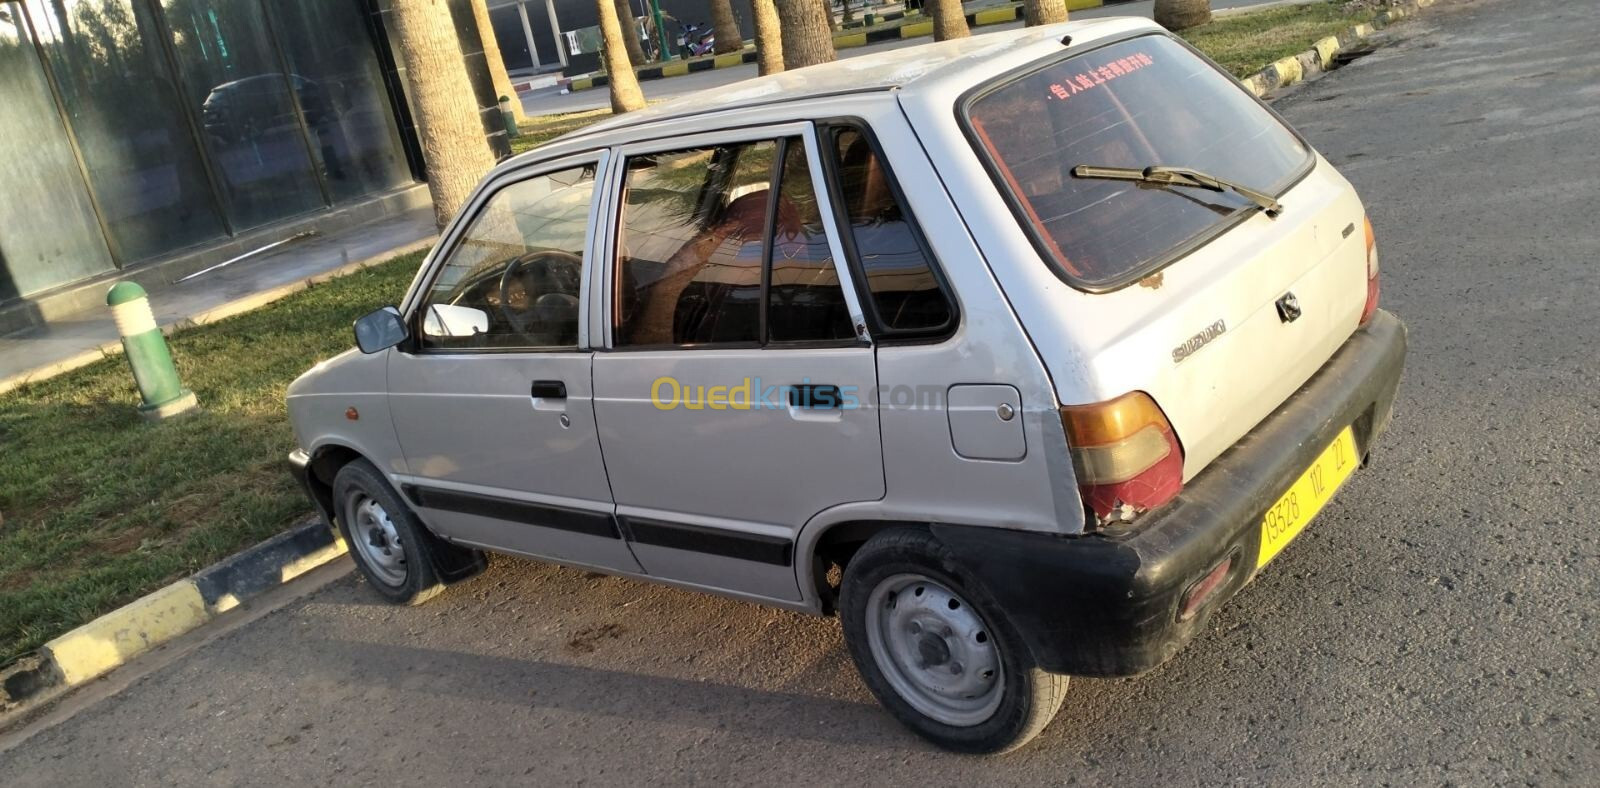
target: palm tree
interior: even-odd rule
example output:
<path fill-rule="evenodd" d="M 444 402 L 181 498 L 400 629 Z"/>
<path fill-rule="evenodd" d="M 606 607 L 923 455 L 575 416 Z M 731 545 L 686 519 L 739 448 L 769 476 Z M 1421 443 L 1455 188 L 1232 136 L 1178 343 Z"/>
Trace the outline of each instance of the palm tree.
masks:
<path fill-rule="evenodd" d="M 934 29 L 934 37 L 936 41 L 942 41 L 970 37 L 970 31 L 967 25 L 961 0 L 930 0 Z"/>
<path fill-rule="evenodd" d="M 1052 24 L 1068 21 L 1068 10 L 1064 0 L 1024 0 L 1024 17 L 1026 21 L 1026 26 L 1034 26 Z"/>
<path fill-rule="evenodd" d="M 612 110 L 617 114 L 643 109 L 646 105 L 634 71 L 629 59 L 614 0 L 596 0 L 602 44 L 602 57 L 608 77 Z"/>
<path fill-rule="evenodd" d="M 1204 24 L 1211 20 L 1211 12 L 1209 0 L 1155 0 L 1153 12 L 1154 21 L 1172 31 L 1178 31 Z"/>
<path fill-rule="evenodd" d="M 411 93 L 411 107 L 415 113 L 437 225 L 442 229 L 463 205 L 484 174 L 493 166 L 494 160 L 484 135 L 484 128 L 447 0 L 409 0 L 393 3 L 393 19 Z"/>
<path fill-rule="evenodd" d="M 831 14 L 826 4 L 827 0 L 777 0 L 776 5 L 780 23 L 784 69 L 794 69 L 834 61 L 836 57 L 832 39 Z"/>
<path fill-rule="evenodd" d="M 784 70 L 783 52 L 778 13 L 772 0 L 750 0 L 757 48 L 759 75 L 765 75 L 778 73 Z"/>
<path fill-rule="evenodd" d="M 633 8 L 629 0 L 615 0 L 615 5 L 627 52 L 630 62 L 635 65 L 643 65 L 647 60 L 639 38 L 638 31 Z"/>
<path fill-rule="evenodd" d="M 715 41 L 714 52 L 718 54 L 737 52 L 743 49 L 743 38 L 731 5 L 731 0 L 711 0 L 710 4 Z"/>
<path fill-rule="evenodd" d="M 511 108 L 516 122 L 520 124 L 526 121 L 525 111 L 510 80 L 493 30 L 485 0 L 471 0 L 472 9 L 496 95 L 510 98 Z"/>

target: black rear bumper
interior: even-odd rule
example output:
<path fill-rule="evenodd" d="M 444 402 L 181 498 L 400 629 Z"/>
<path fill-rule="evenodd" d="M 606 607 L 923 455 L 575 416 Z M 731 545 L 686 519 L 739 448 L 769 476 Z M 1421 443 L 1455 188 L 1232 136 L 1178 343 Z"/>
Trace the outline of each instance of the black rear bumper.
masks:
<path fill-rule="evenodd" d="M 932 529 L 1003 606 L 1042 669 L 1059 673 L 1096 676 L 1132 675 L 1154 668 L 1173 655 L 1205 626 L 1210 614 L 1254 576 L 1263 515 L 1346 426 L 1352 426 L 1362 456 L 1387 426 L 1406 353 L 1406 327 L 1390 313 L 1379 311 L 1298 392 L 1186 485 L 1177 499 L 1150 513 L 1129 534 L 1068 537 L 966 526 L 936 525 Z M 1193 618 L 1178 621 L 1179 601 L 1187 589 L 1230 555 L 1235 557 L 1225 581 Z"/>

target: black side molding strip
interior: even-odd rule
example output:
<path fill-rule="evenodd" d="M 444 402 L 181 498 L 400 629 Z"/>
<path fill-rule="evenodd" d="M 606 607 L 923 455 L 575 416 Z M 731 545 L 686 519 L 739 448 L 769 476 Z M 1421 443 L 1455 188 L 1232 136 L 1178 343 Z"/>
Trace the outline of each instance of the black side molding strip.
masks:
<path fill-rule="evenodd" d="M 541 504 L 464 492 L 406 484 L 401 486 L 403 493 L 416 505 L 423 508 L 482 516 L 530 525 L 568 531 L 605 538 L 620 539 L 621 535 L 613 516 L 607 513 Z"/>
<path fill-rule="evenodd" d="M 784 567 L 792 564 L 792 542 L 788 539 L 757 534 L 741 533 L 693 525 L 625 516 L 621 518 L 632 541 L 637 544 L 671 548 L 704 553 Z"/>

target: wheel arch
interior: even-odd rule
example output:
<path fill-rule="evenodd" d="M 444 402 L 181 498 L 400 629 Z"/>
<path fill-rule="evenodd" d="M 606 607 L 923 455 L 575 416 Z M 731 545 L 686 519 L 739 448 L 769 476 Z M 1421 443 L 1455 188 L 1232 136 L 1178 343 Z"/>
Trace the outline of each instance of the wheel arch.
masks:
<path fill-rule="evenodd" d="M 891 529 L 908 527 L 927 528 L 928 523 L 886 516 L 870 510 L 861 510 L 849 505 L 816 515 L 801 531 L 795 544 L 795 568 L 803 599 L 823 615 L 833 615 L 837 610 L 838 581 L 843 569 L 860 546 L 877 534 Z"/>
<path fill-rule="evenodd" d="M 310 459 L 306 475 L 307 487 L 312 499 L 329 526 L 336 528 L 335 517 L 337 510 L 333 501 L 333 484 L 338 471 L 351 462 L 362 458 L 371 463 L 372 459 L 353 446 L 344 443 L 331 441 L 317 445 L 308 452 Z"/>

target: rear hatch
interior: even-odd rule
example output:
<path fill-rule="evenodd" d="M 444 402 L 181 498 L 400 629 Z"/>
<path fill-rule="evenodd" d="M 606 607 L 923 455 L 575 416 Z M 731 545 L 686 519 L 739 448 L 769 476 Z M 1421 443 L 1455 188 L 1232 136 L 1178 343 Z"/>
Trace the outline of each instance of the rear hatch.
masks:
<path fill-rule="evenodd" d="M 1367 249 L 1362 208 L 1350 185 L 1274 114 L 1184 44 L 1158 33 L 1111 43 L 1010 73 L 968 95 L 961 105 L 962 124 L 1043 259 L 1074 291 L 1055 300 L 1077 356 L 1073 364 L 1093 382 L 1055 380 L 1064 404 L 1079 404 L 1085 390 L 1107 395 L 1140 390 L 1152 397 L 1169 420 L 1183 450 L 1183 479 L 1191 478 L 1304 384 L 1356 328 L 1367 299 Z M 1276 217 L 1240 192 L 1096 177 L 1074 169 L 1081 165 L 1106 168 L 1184 167 L 1274 196 L 1283 209 Z"/>

